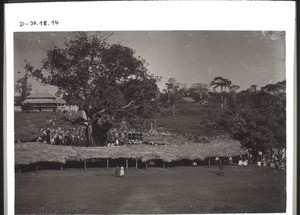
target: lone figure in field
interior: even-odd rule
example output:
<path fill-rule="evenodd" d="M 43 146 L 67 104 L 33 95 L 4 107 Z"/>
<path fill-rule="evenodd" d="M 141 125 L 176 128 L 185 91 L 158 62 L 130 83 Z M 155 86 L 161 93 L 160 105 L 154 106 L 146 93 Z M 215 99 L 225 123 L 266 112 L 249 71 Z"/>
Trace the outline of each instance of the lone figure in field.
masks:
<path fill-rule="evenodd" d="M 121 166 L 120 171 L 120 177 L 123 177 L 124 175 L 124 168 L 125 167 Z"/>
<path fill-rule="evenodd" d="M 120 169 L 118 165 L 117 166 L 115 169 L 115 177 L 119 177 L 120 173 Z"/>
<path fill-rule="evenodd" d="M 225 167 L 224 162 L 222 163 L 221 159 L 218 157 L 217 156 L 215 160 L 216 162 L 216 163 L 219 167 L 219 172 L 216 174 L 219 175 L 224 176 L 225 174 L 223 170 Z"/>

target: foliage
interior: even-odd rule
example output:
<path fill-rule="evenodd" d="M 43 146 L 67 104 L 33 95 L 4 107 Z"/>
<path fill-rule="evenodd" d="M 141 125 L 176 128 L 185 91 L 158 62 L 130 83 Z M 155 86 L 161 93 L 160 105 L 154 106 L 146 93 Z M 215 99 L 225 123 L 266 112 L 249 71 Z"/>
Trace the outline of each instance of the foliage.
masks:
<path fill-rule="evenodd" d="M 151 118 L 158 110 L 157 101 L 159 91 L 156 83 L 159 79 L 148 72 L 146 61 L 140 57 L 136 57 L 134 50 L 119 44 L 109 44 L 107 40 L 111 35 L 109 33 L 93 35 L 89 35 L 85 33 L 78 33 L 75 38 L 65 43 L 65 48 L 59 48 L 55 47 L 47 52 L 47 57 L 43 62 L 42 68 L 34 71 L 34 76 L 43 83 L 55 86 L 59 88 L 68 104 L 75 104 L 81 106 L 89 119 L 88 126 L 92 125 L 93 130 L 105 132 L 111 128 L 112 124 L 125 120 L 130 124 L 135 124 L 142 120 Z M 99 140 L 98 144 L 105 145 L 105 136 L 99 139 L 100 132 L 92 132 L 92 136 Z"/>
<path fill-rule="evenodd" d="M 198 83 L 194 83 L 194 85 L 193 83 L 189 89 L 188 88 L 188 93 L 190 97 L 194 99 L 196 102 L 200 102 L 201 100 L 209 98 L 207 96 L 207 94 L 209 90 L 208 88 L 209 86 L 208 84 Z"/>
<path fill-rule="evenodd" d="M 221 108 L 227 108 L 227 96 L 228 96 L 226 91 L 227 87 L 231 93 L 232 92 L 238 89 L 240 87 L 236 85 L 232 85 L 232 83 L 229 79 L 225 79 L 222 77 L 215 77 L 213 81 L 211 81 L 210 85 L 213 86 L 215 92 L 216 90 L 216 88 L 220 87 L 221 101 Z"/>
<path fill-rule="evenodd" d="M 285 80 L 276 84 L 270 84 L 262 88 L 261 91 L 243 91 L 237 94 L 237 107 L 226 111 L 219 120 L 219 125 L 230 133 L 234 139 L 240 140 L 246 148 L 250 148 L 255 152 L 262 151 L 266 151 L 273 148 L 286 148 L 286 113 Z"/>
<path fill-rule="evenodd" d="M 185 91 L 185 87 L 181 84 L 174 78 L 170 78 L 166 84 L 166 89 L 164 89 L 160 96 L 160 99 L 162 106 L 167 107 L 171 107 L 172 109 L 173 116 L 176 116 L 176 106 L 179 102 L 182 97 L 183 97 Z"/>
<path fill-rule="evenodd" d="M 29 96 L 32 89 L 32 85 L 28 82 L 30 77 L 32 73 L 34 68 L 31 65 L 27 60 L 25 60 L 25 64 L 24 69 L 25 73 L 24 76 L 18 79 L 16 84 L 15 87 L 16 92 L 19 92 L 20 94 L 20 100 L 16 102 L 19 103 L 16 105 L 21 105 L 24 100 L 25 100 L 27 96 Z M 18 74 L 21 74 L 21 71 L 19 71 Z"/>

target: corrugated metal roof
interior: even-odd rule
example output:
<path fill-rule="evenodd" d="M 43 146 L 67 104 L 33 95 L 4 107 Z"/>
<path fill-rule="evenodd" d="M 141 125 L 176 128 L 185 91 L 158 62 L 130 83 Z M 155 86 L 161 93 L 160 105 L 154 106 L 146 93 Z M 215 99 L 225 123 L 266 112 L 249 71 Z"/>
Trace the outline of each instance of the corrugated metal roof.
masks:
<path fill-rule="evenodd" d="M 56 98 L 56 97 L 48 92 L 44 91 L 46 92 L 35 92 L 30 94 L 27 98 L 27 99 L 36 98 Z"/>
<path fill-rule="evenodd" d="M 60 104 L 57 100 L 53 99 L 27 99 L 22 103 L 35 104 L 43 104 L 41 103 L 50 104 Z"/>

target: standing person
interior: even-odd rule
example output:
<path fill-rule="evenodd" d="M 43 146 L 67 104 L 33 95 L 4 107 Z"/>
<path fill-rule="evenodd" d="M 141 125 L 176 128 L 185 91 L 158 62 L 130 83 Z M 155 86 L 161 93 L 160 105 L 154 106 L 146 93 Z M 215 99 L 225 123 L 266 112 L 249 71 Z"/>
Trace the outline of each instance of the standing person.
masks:
<path fill-rule="evenodd" d="M 220 159 L 221 158 L 217 157 L 215 159 L 215 163 L 217 166 L 220 162 Z"/>
<path fill-rule="evenodd" d="M 231 156 L 229 158 L 229 165 L 233 165 L 233 160 Z"/>
<path fill-rule="evenodd" d="M 225 166 L 224 162 L 221 161 L 221 158 L 218 159 L 219 163 L 218 161 L 219 170 L 218 175 L 225 175 L 224 171 L 222 170 L 226 167 Z"/>
<path fill-rule="evenodd" d="M 124 175 L 124 168 L 125 167 L 121 166 L 120 171 L 120 177 L 123 177 Z"/>
<path fill-rule="evenodd" d="M 115 177 L 119 177 L 120 175 L 120 169 L 118 165 L 117 166 L 115 169 Z"/>

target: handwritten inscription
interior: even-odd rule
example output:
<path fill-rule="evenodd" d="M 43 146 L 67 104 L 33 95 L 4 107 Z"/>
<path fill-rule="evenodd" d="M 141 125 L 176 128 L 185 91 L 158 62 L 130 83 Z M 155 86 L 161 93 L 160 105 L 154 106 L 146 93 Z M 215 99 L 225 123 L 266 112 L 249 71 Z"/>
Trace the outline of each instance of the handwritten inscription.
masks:
<path fill-rule="evenodd" d="M 19 27 L 30 26 L 51 26 L 58 25 L 59 23 L 59 21 L 58 20 L 46 21 L 48 20 L 45 20 L 41 21 L 31 21 L 27 22 L 21 21 L 19 23 Z"/>

